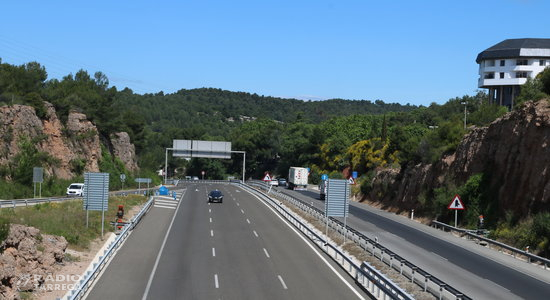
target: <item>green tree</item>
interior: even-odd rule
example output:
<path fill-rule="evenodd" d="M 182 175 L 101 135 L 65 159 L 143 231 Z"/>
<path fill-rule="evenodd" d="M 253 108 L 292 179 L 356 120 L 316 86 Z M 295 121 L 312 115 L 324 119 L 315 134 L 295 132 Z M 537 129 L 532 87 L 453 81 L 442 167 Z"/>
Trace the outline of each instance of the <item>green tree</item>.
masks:
<path fill-rule="evenodd" d="M 536 78 L 534 79 L 528 78 L 525 84 L 521 86 L 521 90 L 519 95 L 516 99 L 515 106 L 519 106 L 526 101 L 537 101 L 547 96 L 542 90 L 543 88 L 543 84 L 541 80 Z"/>
<path fill-rule="evenodd" d="M 350 146 L 346 152 L 353 170 L 357 171 L 364 174 L 378 167 L 386 167 L 390 165 L 398 163 L 396 153 L 388 153 L 389 143 L 378 138 L 374 138 L 372 139 L 360 141 Z"/>
<path fill-rule="evenodd" d="M 18 144 L 19 150 L 18 154 L 12 159 L 11 166 L 11 171 L 13 180 L 20 184 L 31 185 L 33 177 L 33 168 L 42 166 L 55 161 L 46 153 L 38 151 L 35 146 L 36 141 L 32 141 L 27 137 L 22 137 Z"/>
<path fill-rule="evenodd" d="M 246 151 L 246 168 L 247 176 L 251 175 L 257 178 L 261 176 L 266 171 L 273 172 L 276 168 L 277 161 L 279 160 L 278 156 L 280 144 L 280 137 L 281 125 L 273 120 L 265 119 L 259 119 L 254 121 L 245 123 L 241 126 L 233 131 L 231 135 L 231 139 L 234 149 L 238 149 L 241 151 Z M 242 164 L 235 160 L 232 169 L 233 173 L 239 174 L 237 170 L 241 169 Z"/>
<path fill-rule="evenodd" d="M 547 95 L 550 95 L 550 67 L 546 67 L 542 72 L 537 75 L 537 79 L 540 80 L 542 86 L 541 87 L 541 91 Z"/>

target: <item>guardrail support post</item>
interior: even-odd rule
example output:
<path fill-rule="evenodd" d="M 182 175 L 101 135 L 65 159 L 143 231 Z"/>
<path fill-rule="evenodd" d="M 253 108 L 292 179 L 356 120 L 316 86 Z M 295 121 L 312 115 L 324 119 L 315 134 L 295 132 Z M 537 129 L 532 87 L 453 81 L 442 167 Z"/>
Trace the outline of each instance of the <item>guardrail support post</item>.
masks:
<path fill-rule="evenodd" d="M 430 277 L 431 279 L 431 275 L 426 275 L 425 277 L 424 288 L 424 292 L 427 292 L 427 286 L 429 279 Z"/>

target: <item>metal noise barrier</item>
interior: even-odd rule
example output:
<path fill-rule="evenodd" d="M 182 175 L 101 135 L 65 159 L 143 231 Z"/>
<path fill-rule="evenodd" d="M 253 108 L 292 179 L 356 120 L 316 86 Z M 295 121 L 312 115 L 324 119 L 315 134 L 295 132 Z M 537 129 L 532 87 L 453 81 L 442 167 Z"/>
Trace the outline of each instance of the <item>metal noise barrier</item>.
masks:
<path fill-rule="evenodd" d="M 117 237 L 108 247 L 100 258 L 98 263 L 94 263 L 93 271 L 88 271 L 76 286 L 76 288 L 69 293 L 67 298 L 72 300 L 77 299 L 81 299 L 86 293 L 111 258 L 125 239 L 129 236 L 130 232 L 139 222 L 153 203 L 153 197 L 150 197 L 148 201 L 138 213 L 138 214 L 133 217 L 129 223 L 124 226 L 121 232 Z"/>
<path fill-rule="evenodd" d="M 318 234 L 307 225 L 302 222 L 291 212 L 285 207 L 264 193 L 254 189 L 245 185 L 240 185 L 241 187 L 259 197 L 268 203 L 319 247 L 352 276 L 356 282 L 378 299 L 415 299 L 385 276 L 372 267 L 368 263 L 364 263 L 360 266 L 338 249 L 338 247 L 329 242 L 325 237 Z"/>
<path fill-rule="evenodd" d="M 550 260 L 545 258 L 511 246 L 491 239 L 489 239 L 474 233 L 470 230 L 463 229 L 459 228 L 437 221 L 433 220 L 431 223 L 432 226 L 436 228 L 443 228 L 443 230 L 451 231 L 455 231 L 463 234 L 473 239 L 477 239 L 485 242 L 501 249 L 505 249 L 511 252 L 513 257 L 516 257 L 516 255 L 519 255 L 527 257 L 527 262 L 537 262 L 543 265 L 544 269 L 548 269 L 550 266 Z"/>
<path fill-rule="evenodd" d="M 343 223 L 329 216 L 329 227 L 352 240 L 363 249 L 387 265 L 399 272 L 414 283 L 421 287 L 425 291 L 441 299 L 472 299 L 463 293 L 452 287 L 436 277 L 383 246 L 382 244 L 367 237 L 363 234 L 349 226 L 344 227 Z M 303 211 L 311 215 L 324 222 L 325 218 L 324 212 L 306 202 L 288 195 L 272 189 L 270 193 L 291 203 Z M 260 188 L 266 189 L 266 183 L 251 182 L 250 185 Z"/>

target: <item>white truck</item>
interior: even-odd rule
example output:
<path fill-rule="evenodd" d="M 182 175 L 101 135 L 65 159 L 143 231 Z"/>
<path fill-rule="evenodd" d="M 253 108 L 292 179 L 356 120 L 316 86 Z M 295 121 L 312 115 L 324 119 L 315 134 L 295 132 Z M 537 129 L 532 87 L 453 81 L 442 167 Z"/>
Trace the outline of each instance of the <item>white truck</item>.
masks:
<path fill-rule="evenodd" d="M 298 190 L 303 190 L 307 189 L 308 179 L 308 172 L 307 168 L 297 167 L 290 167 L 289 171 L 288 180 L 288 187 L 289 189 Z"/>

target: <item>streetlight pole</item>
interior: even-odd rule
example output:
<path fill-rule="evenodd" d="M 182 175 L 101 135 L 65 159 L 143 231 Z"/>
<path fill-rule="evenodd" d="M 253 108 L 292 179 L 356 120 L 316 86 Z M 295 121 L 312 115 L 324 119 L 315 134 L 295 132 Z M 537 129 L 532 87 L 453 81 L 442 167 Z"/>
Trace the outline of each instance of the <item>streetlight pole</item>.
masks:
<path fill-rule="evenodd" d="M 242 178 L 242 182 L 244 185 L 245 181 L 245 167 L 246 155 L 246 151 L 229 151 L 232 153 L 239 153 L 243 154 L 243 161 Z"/>
<path fill-rule="evenodd" d="M 466 120 L 467 116 L 467 102 L 463 101 L 465 102 L 462 102 L 460 103 L 464 105 L 464 129 L 466 129 L 467 119 Z"/>

